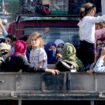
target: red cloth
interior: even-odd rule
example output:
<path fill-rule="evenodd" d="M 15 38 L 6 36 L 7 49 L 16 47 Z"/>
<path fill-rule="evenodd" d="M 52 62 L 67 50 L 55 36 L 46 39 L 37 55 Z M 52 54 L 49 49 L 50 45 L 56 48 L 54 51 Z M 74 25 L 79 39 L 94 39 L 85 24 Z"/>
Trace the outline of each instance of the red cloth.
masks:
<path fill-rule="evenodd" d="M 26 53 L 27 46 L 25 41 L 19 40 L 15 42 L 14 47 L 14 53 L 15 57 L 17 55 L 25 55 Z"/>

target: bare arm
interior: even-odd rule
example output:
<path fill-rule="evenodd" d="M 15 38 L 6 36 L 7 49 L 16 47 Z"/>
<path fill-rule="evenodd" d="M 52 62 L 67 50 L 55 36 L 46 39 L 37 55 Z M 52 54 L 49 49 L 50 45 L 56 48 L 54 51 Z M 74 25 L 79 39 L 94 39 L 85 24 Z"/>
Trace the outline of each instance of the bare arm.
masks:
<path fill-rule="evenodd" d="M 2 30 L 3 32 L 5 29 L 1 19 L 0 20 L 0 27 Z"/>
<path fill-rule="evenodd" d="M 0 27 L 2 31 L 3 34 L 3 31 L 5 36 L 8 34 L 3 24 L 1 18 L 0 20 Z"/>

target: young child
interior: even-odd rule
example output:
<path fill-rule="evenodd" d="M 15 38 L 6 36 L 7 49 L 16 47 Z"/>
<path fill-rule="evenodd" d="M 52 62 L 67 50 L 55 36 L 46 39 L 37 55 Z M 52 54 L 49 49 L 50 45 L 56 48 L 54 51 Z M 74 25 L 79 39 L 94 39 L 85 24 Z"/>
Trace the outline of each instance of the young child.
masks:
<path fill-rule="evenodd" d="M 105 21 L 105 15 L 101 16 L 99 16 L 95 17 L 96 11 L 96 7 L 91 3 L 87 3 L 83 5 L 80 10 L 80 20 L 78 24 L 79 28 L 80 45 L 79 53 L 79 57 L 82 61 L 84 64 L 85 68 L 89 69 L 89 65 L 90 65 L 94 62 L 95 56 L 95 46 L 96 42 L 95 35 L 95 23 Z"/>
<path fill-rule="evenodd" d="M 105 47 L 103 47 L 102 50 L 101 55 L 97 61 L 93 69 L 94 72 L 105 72 Z"/>
<path fill-rule="evenodd" d="M 30 60 L 29 61 L 31 66 L 34 66 L 38 68 L 43 68 L 41 67 L 46 68 L 47 68 L 47 55 L 44 49 L 44 42 L 40 34 L 41 33 L 35 32 L 30 35 L 28 40 L 32 48 L 30 52 Z"/>

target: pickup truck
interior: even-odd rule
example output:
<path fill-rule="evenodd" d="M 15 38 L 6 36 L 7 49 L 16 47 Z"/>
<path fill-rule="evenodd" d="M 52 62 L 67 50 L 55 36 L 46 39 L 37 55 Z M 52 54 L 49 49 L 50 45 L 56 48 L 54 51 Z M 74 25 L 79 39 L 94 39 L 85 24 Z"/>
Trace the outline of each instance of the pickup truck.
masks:
<path fill-rule="evenodd" d="M 31 73 L 13 72 L 5 72 L 7 73 L 1 72 L 0 75 L 0 100 L 8 100 L 18 104 L 15 105 L 28 105 L 31 101 L 31 105 L 33 105 L 35 104 L 35 100 L 61 100 L 68 101 L 72 104 L 75 104 L 73 103 L 77 102 L 88 105 L 101 105 L 105 105 L 101 103 L 104 103 L 105 99 L 105 85 L 104 81 L 105 75 L 104 73 L 97 73 L 93 74 L 83 73 L 76 72 L 78 73 L 64 72 L 60 73 L 59 75 L 55 76 L 49 74 L 41 73 Z M 96 104 L 97 103 L 99 104 Z"/>

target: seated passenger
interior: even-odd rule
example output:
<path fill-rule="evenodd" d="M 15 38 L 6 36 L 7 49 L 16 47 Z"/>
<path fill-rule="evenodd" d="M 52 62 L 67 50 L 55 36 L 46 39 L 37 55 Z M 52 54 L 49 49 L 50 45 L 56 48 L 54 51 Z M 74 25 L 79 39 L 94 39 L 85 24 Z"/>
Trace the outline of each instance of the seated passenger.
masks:
<path fill-rule="evenodd" d="M 63 51 L 62 60 L 65 62 L 69 65 L 70 65 L 70 68 L 74 71 L 83 71 L 84 69 L 83 63 L 77 58 L 76 54 L 76 50 L 74 46 L 72 45 L 74 44 L 66 43 L 64 45 Z M 59 64 L 59 66 L 60 66 L 60 65 Z M 62 68 L 61 67 L 61 69 L 62 69 Z"/>
<path fill-rule="evenodd" d="M 47 54 L 48 60 L 47 59 L 48 63 L 49 64 L 55 64 L 57 61 L 57 56 L 56 58 L 57 54 L 56 45 L 52 42 L 50 42 L 45 45 L 45 50 Z"/>
<path fill-rule="evenodd" d="M 54 42 L 56 46 L 57 50 L 58 53 L 62 54 L 63 52 L 64 41 L 60 39 L 56 39 L 58 40 L 54 40 L 56 41 Z"/>
<path fill-rule="evenodd" d="M 94 67 L 93 66 L 93 71 L 96 72 L 105 72 L 105 47 L 103 47 L 102 50 L 101 55 L 97 61 Z"/>
<path fill-rule="evenodd" d="M 96 48 L 95 61 L 94 61 L 95 63 L 98 59 L 100 57 L 103 44 L 103 42 L 99 39 L 97 40 L 96 41 Z"/>
<path fill-rule="evenodd" d="M 5 42 L 6 43 L 10 45 L 11 45 L 11 54 L 15 53 L 14 52 L 14 47 L 13 46 L 16 40 L 17 40 L 15 35 L 8 35 L 7 37 L 6 35 Z"/>
<path fill-rule="evenodd" d="M 27 47 L 25 42 L 21 40 L 19 40 L 15 42 L 14 47 L 14 55 L 7 57 L 3 63 L 1 65 L 1 70 L 5 72 L 17 72 L 21 70 L 24 72 L 46 72 L 56 75 L 54 74 L 59 74 L 59 71 L 55 69 L 54 70 L 52 69 L 36 68 L 34 65 L 34 67 L 30 66 L 29 62 L 28 64 L 26 57 L 25 59 L 26 55 L 25 57 L 26 53 L 26 47 Z"/>
<path fill-rule="evenodd" d="M 28 42 L 29 40 L 30 47 L 31 45 L 30 57 L 29 61 L 31 66 L 36 66 L 34 67 L 40 68 L 41 67 L 46 69 L 48 65 L 47 64 L 47 56 L 46 52 L 44 48 L 44 41 L 41 35 L 39 35 L 41 34 L 37 32 L 33 32 L 29 37 Z"/>
<path fill-rule="evenodd" d="M 9 50 L 11 50 L 11 46 L 5 43 L 0 43 L 0 66 L 2 62 L 4 62 L 7 57 L 11 55 L 11 51 Z"/>

